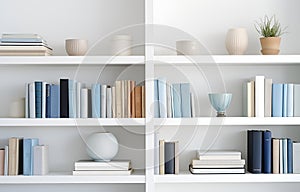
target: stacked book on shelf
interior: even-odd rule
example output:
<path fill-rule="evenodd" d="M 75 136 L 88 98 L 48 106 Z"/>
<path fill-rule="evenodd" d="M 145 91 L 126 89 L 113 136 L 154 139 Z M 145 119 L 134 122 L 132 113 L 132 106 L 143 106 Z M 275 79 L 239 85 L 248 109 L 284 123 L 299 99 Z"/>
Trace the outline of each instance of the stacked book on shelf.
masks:
<path fill-rule="evenodd" d="M 245 83 L 243 92 L 244 103 L 244 107 L 243 111 L 245 116 L 250 117 L 296 117 L 300 116 L 300 100 L 298 99 L 300 96 L 300 84 L 284 83 L 273 83 L 273 80 L 269 78 L 265 78 L 264 76 L 255 76 L 253 80 Z"/>
<path fill-rule="evenodd" d="M 82 83 L 69 79 L 60 79 L 60 84 L 53 84 L 42 81 L 36 81 L 26 84 L 26 107 L 25 105 L 26 113 L 25 112 L 26 118 L 145 118 L 145 85 L 137 86 L 135 82 L 136 81 L 128 80 L 115 81 L 115 86 L 105 85 L 97 83 L 91 85 L 91 88 L 86 88 Z"/>
<path fill-rule="evenodd" d="M 197 151 L 197 159 L 192 160 L 191 165 L 190 163 L 189 169 L 192 174 L 240 174 L 245 173 L 245 160 L 241 158 L 241 152 L 237 151 Z"/>
<path fill-rule="evenodd" d="M 36 34 L 2 34 L 2 36 L 0 42 L 0 56 L 51 56 L 53 51 L 51 47 L 49 47 L 45 39 L 43 39 L 40 35 Z"/>
<path fill-rule="evenodd" d="M 8 145 L 0 149 L 0 175 L 44 175 L 48 173 L 48 145 L 39 145 L 39 138 L 27 138 L 11 137 L 8 141 Z"/>
<path fill-rule="evenodd" d="M 294 160 L 294 156 L 297 156 L 299 160 L 300 151 L 296 150 L 294 155 L 293 145 L 295 149 L 299 149 L 299 143 L 295 143 L 289 138 L 272 138 L 272 133 L 268 130 L 247 130 L 247 146 L 248 158 L 247 162 L 248 166 L 248 171 L 252 173 L 274 173 L 278 174 L 293 173 L 293 167 L 296 166 L 299 172 L 299 167 L 300 163 Z"/>
<path fill-rule="evenodd" d="M 122 160 L 102 161 L 84 160 L 80 160 L 75 162 L 75 168 L 73 172 L 73 175 L 84 176 L 105 176 L 112 175 L 110 176 L 123 175 L 131 175 L 133 171 L 130 160 Z"/>
<path fill-rule="evenodd" d="M 179 174 L 179 142 L 177 141 L 171 141 L 159 140 L 158 145 L 159 145 L 158 148 L 159 166 L 156 167 L 159 169 L 158 172 L 160 175 L 169 174 Z"/>
<path fill-rule="evenodd" d="M 193 93 L 190 90 L 190 83 L 177 83 L 171 84 L 167 83 L 166 78 L 162 77 L 154 80 L 154 118 L 179 118 L 183 117 L 187 118 L 192 117 L 196 117 L 195 110 L 195 102 Z"/>

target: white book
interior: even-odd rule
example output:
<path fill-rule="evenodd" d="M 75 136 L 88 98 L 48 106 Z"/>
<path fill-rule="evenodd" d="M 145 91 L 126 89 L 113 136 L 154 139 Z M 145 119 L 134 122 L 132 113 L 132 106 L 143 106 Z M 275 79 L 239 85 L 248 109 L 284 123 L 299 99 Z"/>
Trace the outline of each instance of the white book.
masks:
<path fill-rule="evenodd" d="M 287 84 L 287 117 L 293 117 L 294 115 L 294 108 L 293 110 L 294 103 L 293 105 L 294 101 L 294 84 L 289 84 L 291 83 Z"/>
<path fill-rule="evenodd" d="M 195 97 L 193 93 L 190 93 L 191 108 L 191 117 L 197 117 L 196 112 L 196 108 Z"/>
<path fill-rule="evenodd" d="M 159 132 L 154 132 L 154 174 L 157 175 L 159 174 Z"/>
<path fill-rule="evenodd" d="M 101 85 L 101 94 L 100 92 L 101 98 L 101 118 L 106 118 L 106 107 L 107 109 L 106 99 L 107 85 Z"/>
<path fill-rule="evenodd" d="M 35 83 L 33 82 L 32 81 L 29 85 L 29 116 L 30 118 L 34 118 L 36 117 L 35 102 Z"/>
<path fill-rule="evenodd" d="M 265 112 L 264 110 L 265 117 L 271 117 L 272 107 L 272 79 L 265 79 L 265 88 L 264 97 L 265 95 L 264 103 L 265 107 L 264 108 Z"/>
<path fill-rule="evenodd" d="M 107 118 L 112 118 L 112 88 L 109 86 L 107 86 L 106 97 L 106 103 L 107 105 L 106 110 L 106 114 Z"/>
<path fill-rule="evenodd" d="M 107 176 L 112 175 L 116 176 L 131 175 L 132 171 L 132 169 L 128 170 L 109 170 L 93 171 L 73 171 L 73 175 L 82 176 Z"/>
<path fill-rule="evenodd" d="M 127 171 L 127 170 L 131 169 L 131 161 L 129 160 L 114 160 L 107 162 L 102 162 L 90 160 L 80 160 L 76 162 L 75 163 L 75 169 L 76 171 L 93 170 L 97 171 L 104 170 L 123 170 Z"/>
<path fill-rule="evenodd" d="M 82 90 L 81 88 L 81 96 L 80 99 L 81 97 L 80 105 L 81 103 L 80 109 L 81 107 L 80 116 L 82 118 L 88 118 L 88 90 L 87 88 L 83 88 Z"/>
<path fill-rule="evenodd" d="M 121 118 L 122 116 L 122 85 L 121 81 L 116 81 L 115 85 L 116 83 L 116 118 Z"/>
<path fill-rule="evenodd" d="M 283 169 L 283 157 L 284 159 L 283 150 L 283 139 L 280 139 L 279 142 L 279 173 L 282 174 L 284 170 Z"/>
<path fill-rule="evenodd" d="M 112 117 L 115 118 L 116 118 L 116 87 L 112 87 L 112 94 L 111 92 L 112 98 Z"/>
<path fill-rule="evenodd" d="M 294 142 L 293 145 L 293 173 L 300 173 L 300 142 Z"/>
<path fill-rule="evenodd" d="M 255 117 L 264 117 L 264 106 L 265 108 L 264 101 L 265 97 L 264 96 L 264 76 L 255 76 Z"/>
<path fill-rule="evenodd" d="M 33 151 L 33 174 L 36 175 L 46 175 L 48 172 L 48 146 L 46 145 L 37 145 L 39 146 L 34 146 Z"/>
<path fill-rule="evenodd" d="M 25 83 L 25 118 L 29 118 L 29 83 Z"/>
<path fill-rule="evenodd" d="M 199 165 L 245 165 L 245 159 L 235 160 L 205 160 L 193 159 L 192 162 L 193 167 Z"/>
<path fill-rule="evenodd" d="M 166 105 L 167 109 L 167 116 L 168 118 L 172 118 L 173 117 L 172 114 L 172 106 L 171 91 L 171 87 L 168 83 L 166 87 L 167 103 L 167 107 Z"/>
<path fill-rule="evenodd" d="M 47 83 L 46 82 L 42 82 L 42 118 L 46 118 L 46 85 Z"/>
<path fill-rule="evenodd" d="M 9 156 L 8 158 L 9 150 L 8 145 L 6 145 L 5 148 L 5 152 L 4 167 L 4 175 L 7 176 L 8 174 L 8 168 Z"/>
<path fill-rule="evenodd" d="M 121 82 L 121 116 L 122 118 L 126 117 L 125 114 L 125 82 L 123 79 Z"/>
<path fill-rule="evenodd" d="M 193 165 L 193 168 L 198 169 L 207 169 L 214 168 L 218 169 L 237 168 L 244 168 L 245 166 L 246 165 L 234 164 L 231 165 L 227 164 L 214 164 L 210 165 L 208 164 L 204 164 L 202 165 Z"/>
<path fill-rule="evenodd" d="M 237 174 L 241 174 L 245 173 L 245 169 L 243 168 L 231 168 L 233 169 L 227 168 L 220 168 L 222 169 L 214 168 L 203 169 L 201 168 L 192 168 L 190 165 L 190 172 L 194 174 L 221 174 L 225 173 L 232 174 L 230 173 L 235 174 L 233 173 Z"/>
<path fill-rule="evenodd" d="M 76 107 L 75 105 L 76 109 L 76 118 L 80 118 L 81 116 L 81 92 L 82 84 L 80 82 L 76 82 Z"/>
<path fill-rule="evenodd" d="M 199 151 L 198 149 L 197 154 L 196 158 L 197 157 L 200 160 L 240 160 L 241 158 L 241 152 L 239 151 L 221 151 L 217 150 L 205 151 Z"/>
<path fill-rule="evenodd" d="M 293 108 L 294 112 L 293 113 L 295 117 L 300 117 L 300 99 L 294 99 L 293 104 Z M 293 94 L 293 98 L 300 98 L 300 84 L 294 84 Z"/>

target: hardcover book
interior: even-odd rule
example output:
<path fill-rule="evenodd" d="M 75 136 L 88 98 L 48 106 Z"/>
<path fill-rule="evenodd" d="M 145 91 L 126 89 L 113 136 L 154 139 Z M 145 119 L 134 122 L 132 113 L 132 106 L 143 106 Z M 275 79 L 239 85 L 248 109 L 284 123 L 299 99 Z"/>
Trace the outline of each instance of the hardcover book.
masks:
<path fill-rule="evenodd" d="M 248 130 L 247 133 L 247 157 L 248 167 L 248 171 L 252 173 L 261 173 L 262 171 L 262 138 L 263 132 L 259 130 Z"/>

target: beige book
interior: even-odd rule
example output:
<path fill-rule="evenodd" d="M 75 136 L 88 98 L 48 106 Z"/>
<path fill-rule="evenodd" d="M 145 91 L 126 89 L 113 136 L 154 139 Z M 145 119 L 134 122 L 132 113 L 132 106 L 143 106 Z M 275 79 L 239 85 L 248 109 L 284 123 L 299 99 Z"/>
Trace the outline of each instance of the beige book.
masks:
<path fill-rule="evenodd" d="M 130 118 L 131 116 L 131 97 L 130 99 L 131 91 L 131 82 L 130 80 L 126 80 L 126 97 L 125 97 L 127 101 L 125 102 L 127 103 L 126 108 L 126 116 L 127 114 L 126 118 Z"/>
<path fill-rule="evenodd" d="M 135 118 L 136 117 L 135 110 L 135 90 L 134 92 L 135 88 L 135 83 L 136 85 L 135 81 L 131 81 L 130 84 L 131 82 L 131 91 L 130 95 L 131 99 L 131 118 Z"/>
<path fill-rule="evenodd" d="M 121 81 L 116 81 L 116 87 L 115 89 L 116 93 L 115 97 L 116 95 L 116 118 L 121 118 L 122 116 L 122 87 L 121 83 L 122 85 Z"/>
<path fill-rule="evenodd" d="M 112 117 L 115 118 L 116 118 L 116 87 L 112 87 Z"/>
<path fill-rule="evenodd" d="M 159 140 L 159 173 L 160 175 L 164 175 L 165 173 L 165 163 L 164 152 L 165 154 L 164 149 L 164 145 L 165 141 L 163 140 Z"/>
<path fill-rule="evenodd" d="M 11 175 L 18 175 L 18 171 L 19 157 L 18 153 L 19 151 L 19 139 L 15 137 L 11 137 L 13 138 L 9 138 L 9 163 L 8 174 Z"/>
<path fill-rule="evenodd" d="M 244 115 L 248 117 L 254 117 L 255 115 L 255 81 L 251 81 L 246 83 L 245 98 L 246 96 L 245 101 L 246 102 L 245 104 Z"/>
<path fill-rule="evenodd" d="M 141 103 L 142 110 L 141 108 L 142 115 L 142 118 L 145 118 L 145 86 L 142 86 L 141 94 L 142 102 L 141 101 L 142 105 Z"/>
<path fill-rule="evenodd" d="M 4 149 L 0 149 L 0 175 L 4 175 L 4 167 L 5 161 L 4 163 L 5 159 L 5 150 Z"/>
<path fill-rule="evenodd" d="M 142 94 L 141 96 L 142 90 L 142 86 L 136 86 L 135 89 L 135 108 L 136 118 L 141 118 L 142 116 Z"/>
<path fill-rule="evenodd" d="M 121 83 L 121 104 L 122 102 L 121 109 L 121 117 L 124 118 L 126 117 L 125 111 L 126 113 L 125 105 L 126 107 L 126 103 L 125 94 L 126 96 L 125 89 L 126 91 L 125 86 L 125 80 L 122 80 Z"/>
<path fill-rule="evenodd" d="M 278 174 L 279 172 L 279 145 L 280 139 L 276 138 L 273 138 L 272 141 L 272 154 L 273 172 L 274 174 Z"/>
<path fill-rule="evenodd" d="M 265 106 L 264 107 L 265 117 L 271 117 L 271 113 L 272 99 L 272 79 L 265 79 L 265 90 L 264 97 L 265 95 L 264 104 Z"/>

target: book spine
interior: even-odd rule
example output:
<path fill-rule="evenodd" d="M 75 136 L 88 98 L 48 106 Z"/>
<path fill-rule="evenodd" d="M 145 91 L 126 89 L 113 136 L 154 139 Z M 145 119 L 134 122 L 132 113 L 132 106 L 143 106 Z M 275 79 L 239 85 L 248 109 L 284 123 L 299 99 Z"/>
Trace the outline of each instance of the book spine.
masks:
<path fill-rule="evenodd" d="M 4 169 L 4 174 L 5 176 L 9 175 L 9 164 L 8 166 L 9 162 L 9 156 L 8 158 L 9 153 L 9 149 L 7 144 L 5 147 L 5 154 Z"/>
<path fill-rule="evenodd" d="M 115 118 L 116 118 L 116 87 L 113 86 L 112 89 L 112 117 Z"/>
<path fill-rule="evenodd" d="M 0 175 L 4 175 L 4 170 L 5 156 L 5 149 L 0 149 Z"/>
<path fill-rule="evenodd" d="M 175 118 L 179 118 L 182 117 L 181 108 L 181 99 L 180 84 L 175 84 L 171 85 L 173 86 L 173 95 L 172 93 L 173 99 L 174 115 Z"/>
<path fill-rule="evenodd" d="M 35 82 L 35 110 L 36 112 L 35 117 L 38 118 L 42 118 L 42 82 Z"/>
<path fill-rule="evenodd" d="M 265 106 L 265 117 L 271 117 L 271 113 L 272 99 L 272 79 L 265 79 L 265 92 L 264 94 L 265 98 L 264 102 Z"/>
<path fill-rule="evenodd" d="M 135 88 L 136 84 L 135 86 L 136 82 L 135 81 L 131 81 L 131 91 L 130 95 L 131 99 L 131 118 L 135 118 L 136 117 L 135 110 L 135 91 L 134 93 Z"/>
<path fill-rule="evenodd" d="M 159 174 L 159 132 L 154 132 L 154 174 L 157 175 Z"/>
<path fill-rule="evenodd" d="M 18 142 L 19 142 L 18 150 L 17 154 L 18 152 L 18 165 L 17 163 L 18 169 L 18 175 L 22 175 L 23 173 L 23 164 L 24 166 L 23 161 L 23 138 L 19 138 Z"/>
<path fill-rule="evenodd" d="M 36 116 L 36 107 L 35 102 L 36 104 L 35 97 L 35 82 L 31 83 L 29 85 L 29 117 L 31 118 L 35 118 Z"/>
<path fill-rule="evenodd" d="M 167 116 L 168 118 L 172 118 L 172 109 L 171 94 L 171 87 L 168 83 L 166 86 L 167 98 Z"/>
<path fill-rule="evenodd" d="M 101 91 L 100 86 L 102 85 L 98 84 L 92 84 L 91 92 L 92 106 L 92 118 L 100 118 L 101 110 L 101 97 L 100 95 Z"/>
<path fill-rule="evenodd" d="M 51 87 L 50 92 L 51 90 L 50 99 L 51 100 L 50 103 L 51 112 L 50 117 L 53 118 L 59 118 L 60 116 L 60 86 L 58 85 L 53 85 L 55 84 L 51 85 Z"/>
<path fill-rule="evenodd" d="M 296 117 L 300 117 L 300 99 L 296 99 L 296 98 L 300 98 L 300 84 L 294 84 L 294 89 L 293 98 L 295 98 L 293 102 L 294 116 Z"/>
<path fill-rule="evenodd" d="M 272 138 L 271 133 L 272 132 L 267 130 L 263 132 L 263 150 L 262 155 L 263 153 L 263 159 L 262 172 L 265 173 L 271 173 L 272 171 L 272 153 L 271 148 L 272 144 L 271 140 Z"/>
<path fill-rule="evenodd" d="M 88 118 L 88 90 L 87 88 L 83 88 L 82 90 L 81 88 L 81 103 L 80 101 L 81 105 L 81 109 L 80 113 L 81 111 L 80 117 L 83 118 Z"/>
<path fill-rule="evenodd" d="M 293 142 L 293 173 L 300 173 L 300 143 L 298 142 Z"/>
<path fill-rule="evenodd" d="M 27 138 L 29 139 L 24 139 L 23 148 L 23 174 L 26 175 L 30 175 L 31 173 L 31 145 L 31 139 Z"/>
<path fill-rule="evenodd" d="M 177 141 L 174 142 L 175 152 L 174 156 L 175 162 L 175 174 L 179 174 L 179 142 Z"/>
<path fill-rule="evenodd" d="M 287 173 L 288 171 L 288 159 L 287 144 L 287 140 L 285 137 L 283 140 L 282 138 L 283 146 L 282 144 L 283 154 L 283 173 Z"/>
<path fill-rule="evenodd" d="M 126 117 L 125 111 L 126 112 L 125 108 L 127 100 L 126 102 L 125 97 L 125 89 L 126 91 L 125 86 L 125 80 L 122 80 L 121 83 L 121 117 L 124 118 Z"/>
<path fill-rule="evenodd" d="M 46 106 L 46 105 L 47 100 L 46 102 L 47 93 L 46 95 L 47 91 L 46 89 L 47 85 L 46 87 L 47 83 L 46 82 L 42 82 L 42 118 L 46 118 L 46 109 L 47 111 Z"/>
<path fill-rule="evenodd" d="M 46 118 L 50 118 L 51 116 L 51 86 L 50 84 L 46 84 Z"/>
<path fill-rule="evenodd" d="M 288 101 L 287 94 L 288 90 L 287 89 L 287 84 L 283 84 L 283 96 L 282 111 L 282 117 L 287 117 L 287 99 Z"/>
<path fill-rule="evenodd" d="M 101 102 L 100 100 L 101 106 L 101 116 L 99 117 L 104 118 L 108 117 L 107 116 L 106 111 L 107 106 L 106 99 L 107 85 L 101 85 L 101 93 L 100 91 L 101 98 Z"/>
<path fill-rule="evenodd" d="M 181 84 L 180 85 L 180 91 L 181 101 L 181 105 L 182 117 L 191 117 L 191 110 L 190 105 L 191 107 L 190 98 L 190 84 L 188 83 L 183 83 Z"/>
<path fill-rule="evenodd" d="M 68 81 L 70 80 L 66 79 L 60 79 L 60 118 L 69 118 L 69 94 Z"/>
<path fill-rule="evenodd" d="M 175 146 L 174 142 L 165 142 L 165 149 L 164 153 L 165 157 L 165 174 L 175 174 Z"/>
<path fill-rule="evenodd" d="M 196 112 L 196 108 L 195 97 L 193 93 L 190 93 L 191 108 L 191 117 L 197 117 Z"/>
<path fill-rule="evenodd" d="M 121 81 L 117 81 L 115 82 L 116 86 L 116 118 L 122 118 L 122 85 Z"/>
<path fill-rule="evenodd" d="M 135 106 L 136 118 L 141 118 L 142 116 L 142 94 L 141 96 L 142 92 L 142 86 L 136 86 L 135 89 Z"/>
<path fill-rule="evenodd" d="M 247 143 L 248 143 L 247 147 L 247 151 L 248 157 L 247 155 L 248 161 L 248 171 L 252 173 L 261 173 L 262 171 L 262 131 L 256 130 L 248 130 L 247 133 Z"/>
<path fill-rule="evenodd" d="M 127 103 L 126 107 L 127 106 L 126 108 L 127 112 L 126 111 L 127 115 L 127 118 L 131 118 L 131 82 L 130 80 L 126 80 L 126 86 L 127 84 L 126 91 L 127 89 L 126 93 L 126 97 Z"/>
<path fill-rule="evenodd" d="M 165 173 L 165 141 L 163 140 L 159 140 L 159 173 L 160 175 L 164 175 Z"/>
<path fill-rule="evenodd" d="M 166 86 L 166 78 L 162 77 L 158 78 L 158 93 L 159 109 L 159 117 L 162 118 L 166 118 L 167 116 L 167 103 Z"/>
<path fill-rule="evenodd" d="M 76 118 L 80 118 L 81 108 L 80 109 L 81 105 L 80 103 L 81 99 L 81 92 L 82 84 L 80 82 L 76 82 Z"/>
<path fill-rule="evenodd" d="M 282 117 L 283 96 L 283 84 L 273 84 L 272 89 L 273 90 L 272 95 L 272 117 Z"/>
<path fill-rule="evenodd" d="M 142 118 L 145 118 L 145 112 L 146 114 L 145 109 L 145 98 L 146 100 L 145 95 L 145 86 L 143 86 L 145 85 L 141 86 L 141 101 L 142 99 L 141 104 L 141 108 Z"/>
<path fill-rule="evenodd" d="M 272 157 L 272 171 L 274 174 L 278 174 L 279 172 L 279 139 L 275 138 L 273 138 L 272 141 L 272 152 L 273 150 Z"/>
<path fill-rule="evenodd" d="M 76 116 L 76 112 L 77 114 L 76 109 L 76 84 L 75 80 L 69 80 L 68 83 L 69 100 L 69 118 L 75 118 Z"/>
<path fill-rule="evenodd" d="M 112 118 L 112 88 L 109 86 L 107 86 L 106 95 L 106 105 L 107 103 L 106 112 L 107 118 Z"/>
<path fill-rule="evenodd" d="M 293 106 L 294 98 L 294 96 L 293 98 L 294 94 L 294 85 L 292 84 L 287 84 L 287 117 L 293 117 L 294 115 L 293 111 L 294 112 Z"/>
<path fill-rule="evenodd" d="M 283 157 L 284 157 L 283 152 L 283 139 L 279 139 L 279 173 L 283 173 L 284 172 L 284 168 Z"/>
<path fill-rule="evenodd" d="M 265 100 L 264 93 L 264 76 L 255 76 L 255 116 L 258 117 L 264 117 L 264 98 Z"/>
<path fill-rule="evenodd" d="M 46 175 L 48 172 L 48 146 L 42 145 L 38 146 L 34 146 L 34 156 L 33 160 L 34 164 L 33 171 L 34 175 Z"/>
<path fill-rule="evenodd" d="M 29 83 L 25 83 L 25 118 L 29 118 L 29 112 L 30 114 L 29 109 L 29 104 L 30 106 L 29 101 Z"/>
<path fill-rule="evenodd" d="M 287 173 L 293 173 L 293 143 L 291 139 L 289 137 L 287 140 L 287 168 L 288 166 L 287 171 Z"/>
<path fill-rule="evenodd" d="M 159 92 L 158 83 L 158 79 L 155 79 L 154 82 L 154 116 L 155 118 L 159 118 L 160 116 L 159 101 Z"/>
<path fill-rule="evenodd" d="M 19 147 L 19 139 L 14 137 L 10 138 L 9 139 L 9 143 L 8 150 L 9 148 L 8 159 L 8 175 L 18 175 L 18 169 L 19 159 L 18 155 Z"/>

